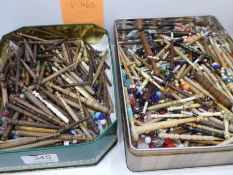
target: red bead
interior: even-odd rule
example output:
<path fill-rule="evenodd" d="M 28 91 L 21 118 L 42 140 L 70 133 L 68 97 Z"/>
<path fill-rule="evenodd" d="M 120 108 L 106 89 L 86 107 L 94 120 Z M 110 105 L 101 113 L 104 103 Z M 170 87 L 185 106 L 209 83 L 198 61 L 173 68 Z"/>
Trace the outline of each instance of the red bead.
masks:
<path fill-rule="evenodd" d="M 167 148 L 175 148 L 176 146 L 173 140 L 169 138 L 164 139 L 165 143 L 164 141 L 164 146 Z"/>
<path fill-rule="evenodd" d="M 9 111 L 5 111 L 1 114 L 5 117 L 9 117 L 10 114 Z"/>
<path fill-rule="evenodd" d="M 48 77 L 50 75 L 49 72 L 45 72 L 44 75 L 46 77 Z"/>
<path fill-rule="evenodd" d="M 166 113 L 166 111 L 162 110 L 160 110 L 159 114 L 161 114 L 161 115 Z"/>
<path fill-rule="evenodd" d="M 20 93 L 15 93 L 16 98 L 17 97 L 20 97 Z"/>
<path fill-rule="evenodd" d="M 152 131 L 147 134 L 147 135 L 151 137 L 154 137 L 155 136 L 155 132 L 153 131 Z"/>
<path fill-rule="evenodd" d="M 150 142 L 148 146 L 150 147 L 148 148 L 156 148 L 156 144 L 153 140 L 152 142 Z"/>
<path fill-rule="evenodd" d="M 131 98 L 130 101 L 130 103 L 132 106 L 133 107 L 137 105 L 135 98 Z"/>

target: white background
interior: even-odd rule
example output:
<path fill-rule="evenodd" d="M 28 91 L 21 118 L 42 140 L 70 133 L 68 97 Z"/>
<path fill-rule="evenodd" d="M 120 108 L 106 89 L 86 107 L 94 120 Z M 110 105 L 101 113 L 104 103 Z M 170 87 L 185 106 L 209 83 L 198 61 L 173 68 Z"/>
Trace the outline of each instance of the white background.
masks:
<path fill-rule="evenodd" d="M 151 17 L 187 16 L 198 15 L 215 15 L 232 37 L 233 35 L 233 0 L 105 0 L 104 4 L 105 28 L 110 31 L 113 44 L 113 23 L 115 19 L 124 18 Z M 231 175 L 233 171 L 233 166 L 220 166 L 214 167 L 194 168 L 175 170 L 154 171 L 141 173 L 134 173 L 128 170 L 125 163 L 124 148 L 122 138 L 121 128 L 119 126 L 119 142 L 104 158 L 97 166 L 82 167 L 59 169 L 37 171 L 16 173 L 22 175 L 36 174 L 43 175 L 61 175 L 70 174 L 74 175 L 79 174 L 91 174 L 95 175 L 114 174 L 118 175 L 121 174 L 141 174 L 145 175 L 149 174 L 164 175 L 217 175 L 226 174 Z M 4 34 L 23 26 L 32 25 L 62 24 L 62 19 L 60 7 L 60 0 L 0 0 L 0 37 Z"/>
<path fill-rule="evenodd" d="M 149 17 L 158 17 L 181 16 L 204 15 L 212 15 L 216 16 L 223 25 L 228 32 L 233 36 L 233 0 L 104 0 L 104 4 L 105 28 L 109 30 L 112 37 L 113 25 L 115 19 L 126 18 Z M 62 18 L 61 13 L 60 0 L 0 0 L 0 36 L 8 32 L 20 27 L 28 25 L 62 24 Z"/>

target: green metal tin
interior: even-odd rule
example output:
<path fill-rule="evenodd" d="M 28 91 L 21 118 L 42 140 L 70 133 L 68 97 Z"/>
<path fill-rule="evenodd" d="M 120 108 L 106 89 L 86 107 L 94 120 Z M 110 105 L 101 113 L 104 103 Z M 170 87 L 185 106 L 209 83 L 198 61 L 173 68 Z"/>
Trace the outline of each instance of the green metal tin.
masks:
<path fill-rule="evenodd" d="M 9 52 L 9 48 L 6 43 L 7 43 L 9 39 L 13 40 L 17 40 L 21 39 L 15 34 L 18 32 L 22 32 L 26 34 L 35 35 L 40 36 L 44 38 L 51 38 L 61 36 L 61 37 L 84 38 L 90 43 L 95 44 L 99 42 L 104 35 L 107 36 L 107 40 L 106 46 L 109 48 L 110 54 L 109 62 L 111 63 L 111 78 L 110 78 L 113 82 L 112 94 L 114 107 L 114 113 L 116 120 L 109 126 L 97 137 L 95 141 L 86 143 L 75 144 L 66 146 L 57 146 L 42 148 L 31 149 L 15 151 L 0 151 L 0 172 L 11 171 L 16 171 L 36 169 L 53 168 L 57 167 L 80 166 L 97 164 L 106 153 L 116 144 L 117 140 L 117 119 L 119 114 L 118 101 L 118 89 L 115 74 L 115 61 L 112 56 L 109 37 L 108 32 L 104 29 L 94 24 L 78 24 L 76 25 L 63 25 L 45 26 L 41 26 L 23 27 L 19 29 L 7 34 L 2 37 L 0 44 L 0 62 L 6 57 Z M 27 164 L 22 160 L 22 156 L 28 156 L 47 155 L 49 154 L 56 154 L 59 161 L 56 162 L 46 163 Z"/>

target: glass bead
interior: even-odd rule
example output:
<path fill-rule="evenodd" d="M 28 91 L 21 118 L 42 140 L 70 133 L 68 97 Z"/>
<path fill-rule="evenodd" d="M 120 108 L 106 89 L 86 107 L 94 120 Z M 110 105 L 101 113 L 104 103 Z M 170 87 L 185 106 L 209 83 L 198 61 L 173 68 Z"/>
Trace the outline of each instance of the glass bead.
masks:
<path fill-rule="evenodd" d="M 155 131 L 150 131 L 148 134 L 148 136 L 153 137 L 155 136 Z"/>
<path fill-rule="evenodd" d="M 64 140 L 63 145 L 66 146 L 70 145 L 69 141 L 65 141 Z"/>
<path fill-rule="evenodd" d="M 160 91 L 157 91 L 156 94 L 159 98 L 162 94 Z"/>
<path fill-rule="evenodd" d="M 167 75 L 167 70 L 162 70 L 161 69 L 160 74 L 163 76 Z"/>
<path fill-rule="evenodd" d="M 98 118 L 100 120 L 106 119 L 105 118 L 104 114 L 101 113 Z"/>
<path fill-rule="evenodd" d="M 131 84 L 131 81 L 128 79 L 126 79 L 125 82 L 125 86 L 128 88 L 130 88 Z"/>
<path fill-rule="evenodd" d="M 144 140 L 145 142 L 147 144 L 151 143 L 151 137 L 147 136 L 147 138 L 146 136 Z"/>
<path fill-rule="evenodd" d="M 163 147 L 164 143 L 162 140 L 156 140 L 155 142 L 156 148 L 160 148 Z"/>
<path fill-rule="evenodd" d="M 98 86 L 95 82 L 92 86 L 92 88 L 94 91 L 98 91 Z"/>
<path fill-rule="evenodd" d="M 176 147 L 176 146 L 173 140 L 169 138 L 164 139 L 164 142 L 165 140 L 164 144 L 166 148 L 172 148 Z"/>
<path fill-rule="evenodd" d="M 159 114 L 163 115 L 164 114 L 167 112 L 164 110 L 160 110 Z"/>
<path fill-rule="evenodd" d="M 158 101 L 159 100 L 159 96 L 155 94 L 152 96 L 152 101 L 153 103 Z"/>
<path fill-rule="evenodd" d="M 149 142 L 149 148 L 156 148 L 156 144 L 153 140 L 150 144 Z"/>
<path fill-rule="evenodd" d="M 11 137 L 12 139 L 16 139 L 21 137 L 20 136 L 16 134 L 12 134 Z"/>
<path fill-rule="evenodd" d="M 7 117 L 9 117 L 10 113 L 9 111 L 4 111 L 2 114 L 2 116 Z"/>
<path fill-rule="evenodd" d="M 70 130 L 69 133 L 69 135 L 73 135 L 71 136 L 76 135 L 76 131 L 72 130 Z"/>
<path fill-rule="evenodd" d="M 99 119 L 99 116 L 102 114 L 100 112 L 96 112 L 94 115 L 94 119 Z"/>
<path fill-rule="evenodd" d="M 106 123 L 107 123 L 105 119 L 101 119 L 103 120 L 100 120 L 100 125 L 103 125 L 101 126 L 106 125 Z"/>

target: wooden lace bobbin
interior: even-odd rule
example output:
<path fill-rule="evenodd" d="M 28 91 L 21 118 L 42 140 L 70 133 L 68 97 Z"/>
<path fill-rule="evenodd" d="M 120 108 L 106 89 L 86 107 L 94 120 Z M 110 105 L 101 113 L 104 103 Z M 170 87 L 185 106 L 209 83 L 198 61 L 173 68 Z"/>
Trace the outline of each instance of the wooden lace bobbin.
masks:
<path fill-rule="evenodd" d="M 71 107 L 69 107 L 63 99 L 62 97 L 59 98 L 63 101 L 62 102 L 66 107 L 66 108 L 70 115 L 72 115 L 73 119 L 77 122 L 79 121 L 79 118 L 77 118 L 74 112 Z M 83 123 L 80 123 L 79 125 L 82 130 L 89 140 L 92 141 L 93 139 L 93 138 L 90 133 L 89 133 L 87 128 L 85 127 Z M 79 93 L 77 93 L 78 97 L 79 107 L 80 105 L 79 111 L 80 109 L 80 115 L 83 120 L 85 118 L 85 116 L 82 106 L 80 98 Z"/>
<path fill-rule="evenodd" d="M 215 96 L 214 98 L 208 91 L 203 88 L 197 83 L 188 78 L 188 77 L 185 76 L 182 78 L 192 86 L 198 90 L 202 93 L 209 97 L 213 100 L 215 100 Z"/>
<path fill-rule="evenodd" d="M 179 139 L 186 140 L 203 140 L 210 141 L 214 140 L 212 141 L 218 140 L 216 141 L 221 140 L 222 140 L 221 138 L 210 136 L 193 135 L 182 134 L 178 135 L 180 134 L 170 134 L 164 133 L 160 133 L 157 135 L 161 138 Z"/>
<path fill-rule="evenodd" d="M 45 105 L 38 99 L 33 95 L 31 90 L 25 89 L 27 90 L 23 90 L 25 91 L 23 92 L 27 99 L 33 104 L 39 108 L 47 114 L 51 116 L 53 116 L 53 113 L 45 106 L 47 105 Z"/>
<path fill-rule="evenodd" d="M 224 90 L 220 84 L 218 80 L 212 72 L 203 64 L 202 67 L 206 73 L 207 73 L 209 78 L 211 79 L 213 84 L 214 84 L 216 88 L 220 90 L 221 92 L 227 96 L 228 96 L 226 92 Z"/>
<path fill-rule="evenodd" d="M 100 104 L 90 99 L 85 98 L 80 96 L 80 98 L 81 102 L 88 106 L 88 107 L 97 111 L 102 111 L 100 112 L 108 113 L 109 111 L 109 109 L 107 107 L 103 106 Z M 70 98 L 74 100 L 78 100 L 77 94 L 74 93 L 69 90 L 60 88 L 60 87 L 55 85 L 51 83 L 47 85 L 50 85 L 48 86 L 64 94 L 65 95 L 69 96 Z"/>
<path fill-rule="evenodd" d="M 159 129 L 167 128 L 172 127 L 178 126 L 178 125 L 182 124 L 196 121 L 197 122 L 203 120 L 203 117 L 199 116 L 197 117 L 192 117 L 184 119 L 180 119 L 165 121 L 154 123 L 147 123 L 142 126 L 137 126 L 135 127 L 136 131 L 136 132 L 138 135 L 144 133 L 152 131 Z"/>
<path fill-rule="evenodd" d="M 137 141 L 138 140 L 138 136 L 135 129 L 134 121 L 134 117 L 132 109 L 129 98 L 129 95 L 126 87 L 124 87 L 124 92 L 126 101 L 127 115 L 130 125 L 132 136 L 133 140 Z"/>
<path fill-rule="evenodd" d="M 195 104 L 191 104 L 187 105 L 187 104 L 179 106 L 172 106 L 167 108 L 168 111 L 181 110 L 190 109 L 197 108 L 201 107 L 201 105 L 197 103 L 193 103 Z"/>
<path fill-rule="evenodd" d="M 180 104 L 195 100 L 196 99 L 200 98 L 200 96 L 191 96 L 193 97 L 183 98 L 185 99 L 176 100 L 160 104 L 152 105 L 154 106 L 150 106 L 146 109 L 151 110 L 155 110 L 171 106 Z"/>
<path fill-rule="evenodd" d="M 69 74 L 79 83 L 84 83 L 84 82 L 78 75 L 71 71 L 69 71 Z M 89 84 L 85 85 L 82 86 L 91 94 L 95 94 L 94 90 L 93 90 Z"/>
<path fill-rule="evenodd" d="M 124 47 L 129 55 L 132 57 L 135 63 L 138 67 L 142 66 L 141 62 L 138 60 L 139 55 L 138 57 L 131 49 L 126 46 L 124 46 Z"/>
<path fill-rule="evenodd" d="M 151 114 L 151 117 L 154 118 L 180 118 L 191 117 L 197 115 L 204 117 L 216 116 L 220 116 L 222 115 L 221 112 L 195 112 L 195 115 L 192 110 L 192 112 L 186 111 L 181 111 L 181 113 L 177 113 L 173 114 L 175 113 L 158 114 Z"/>
<path fill-rule="evenodd" d="M 2 104 L 3 108 L 5 108 L 7 103 L 8 103 L 8 94 L 6 86 L 7 85 L 3 82 L 1 82 L 2 97 Z"/>
<path fill-rule="evenodd" d="M 88 141 L 88 138 L 79 137 L 81 136 L 79 135 L 72 135 L 74 136 L 67 134 L 62 134 L 58 135 L 57 133 L 50 133 L 34 132 L 30 131 L 18 130 L 13 130 L 12 133 L 15 134 L 22 136 L 31 137 L 48 137 L 46 136 L 50 137 L 54 136 L 58 139 L 65 141 L 68 140 L 70 141 L 75 140 L 84 141 Z"/>
<path fill-rule="evenodd" d="M 128 77 L 132 85 L 136 84 L 135 83 L 134 81 L 131 73 L 125 59 L 122 53 L 120 51 L 119 56 L 120 59 L 122 64 L 123 64 L 126 74 Z"/>
<path fill-rule="evenodd" d="M 90 119 L 87 120 L 87 124 L 88 128 L 92 130 L 92 132 L 93 130 L 95 134 L 99 134 L 100 132 L 100 128 L 99 130 L 98 125 L 97 127 L 95 121 L 91 119 L 91 118 L 93 114 L 89 112 L 89 111 L 84 105 L 83 107 L 83 111 L 84 109 L 85 116 L 90 116 Z"/>
<path fill-rule="evenodd" d="M 193 39 L 184 44 L 187 46 L 192 44 L 196 42 L 202 38 L 204 37 L 200 34 L 198 34 L 192 38 Z"/>
<path fill-rule="evenodd" d="M 204 55 L 205 53 L 206 55 L 206 52 L 203 45 L 198 41 L 195 42 L 195 43 Z"/>
<path fill-rule="evenodd" d="M 187 73 L 191 72 L 192 68 L 193 69 L 192 65 L 187 65 L 189 66 L 185 69 L 180 77 L 180 78 L 184 78 L 182 77 L 186 76 Z M 200 60 L 201 60 L 203 56 L 201 55 L 194 61 L 194 65 L 195 64 Z"/>
<path fill-rule="evenodd" d="M 44 112 L 41 110 L 32 105 L 31 104 L 24 101 L 17 97 L 11 95 L 10 98 L 11 99 L 15 100 L 15 102 L 18 102 L 16 103 L 21 104 L 26 107 L 37 113 L 42 115 L 43 117 L 48 119 L 54 123 L 60 126 L 64 126 L 64 123 L 60 120 L 58 119 L 54 116 L 49 115 Z"/>
<path fill-rule="evenodd" d="M 141 71 L 143 70 L 139 68 L 135 68 L 143 77 L 153 84 L 162 91 L 164 91 L 164 88 L 162 87 L 152 79 L 150 75 L 149 75 L 143 71 Z"/>
<path fill-rule="evenodd" d="M 12 125 L 22 126 L 37 127 L 42 128 L 55 129 L 59 129 L 59 126 L 56 126 L 48 124 L 41 123 L 31 122 L 26 120 L 22 120 L 14 119 L 15 120 L 11 119 L 8 119 L 7 122 Z"/>
<path fill-rule="evenodd" d="M 29 35 L 19 32 L 17 32 L 17 35 L 25 37 L 33 40 L 40 41 L 46 43 L 51 43 L 51 41 L 50 40 L 46 40 L 38 37 Z"/>
<path fill-rule="evenodd" d="M 107 77 L 103 76 L 103 81 L 102 85 L 103 87 L 101 93 L 103 97 L 103 105 L 107 107 L 108 109 L 109 107 L 109 113 L 105 113 L 104 115 L 108 125 L 111 125 L 112 124 L 112 120 L 110 116 L 111 115 L 109 114 L 114 112 L 114 107 L 112 105 L 112 99 L 109 93 L 108 86 L 106 82 L 106 78 Z"/>
<path fill-rule="evenodd" d="M 21 60 L 20 60 L 22 64 L 29 74 L 33 79 L 35 82 L 36 80 L 36 75 L 35 74 L 31 69 L 22 58 Z"/>
<path fill-rule="evenodd" d="M 145 50 L 147 57 L 151 56 L 155 56 L 154 55 L 146 38 L 145 32 L 143 31 L 141 31 L 140 34 L 140 39 Z M 153 73 L 154 74 L 158 76 L 160 76 L 160 72 L 159 69 L 156 64 L 155 60 L 154 60 L 151 58 L 149 58 L 149 63 L 152 65 Z"/>
<path fill-rule="evenodd" d="M 124 58 L 125 61 L 128 66 L 129 66 L 130 70 L 134 76 L 135 78 L 139 80 L 139 77 L 137 73 L 134 68 L 135 67 L 135 63 L 134 63 L 131 61 L 130 60 L 126 55 L 124 52 L 125 51 L 121 48 L 123 47 L 119 47 L 120 52 Z"/>
<path fill-rule="evenodd" d="M 66 123 L 70 122 L 69 121 L 69 119 L 55 107 L 54 108 L 53 104 L 50 103 L 43 99 L 38 92 L 34 91 L 33 90 L 32 94 L 47 106 L 53 113 L 63 121 Z"/>
<path fill-rule="evenodd" d="M 225 60 L 218 49 L 215 42 L 214 42 L 212 37 L 210 36 L 209 35 L 209 40 L 211 44 L 211 46 L 215 54 L 217 55 L 218 61 L 224 69 L 228 69 L 228 66 Z"/>
<path fill-rule="evenodd" d="M 40 72 L 37 83 L 36 88 L 36 90 L 38 90 L 40 86 L 41 82 L 42 81 L 45 69 L 45 64 L 43 64 L 41 69 Z"/>
<path fill-rule="evenodd" d="M 174 47 L 175 52 L 179 55 L 183 57 L 183 59 L 185 59 L 189 65 L 190 64 L 193 68 L 197 69 L 197 68 L 193 62 L 192 61 L 191 62 L 189 58 L 185 57 L 185 55 L 176 47 Z"/>
<path fill-rule="evenodd" d="M 209 146 L 213 145 L 214 146 L 220 143 L 222 141 L 202 141 L 204 140 L 200 141 L 190 140 L 188 142 L 189 143 L 189 147 L 198 147 Z M 185 141 L 187 142 L 187 140 Z"/>
<path fill-rule="evenodd" d="M 108 51 L 105 51 L 105 52 L 100 62 L 98 67 L 97 68 L 96 72 L 93 79 L 92 86 L 94 83 L 97 79 L 100 74 L 103 67 L 106 59 L 108 55 Z"/>
<path fill-rule="evenodd" d="M 224 128 L 224 135 L 225 139 L 229 139 L 230 138 L 229 127 L 229 120 L 225 117 L 223 118 Z"/>
<path fill-rule="evenodd" d="M 13 129 L 13 125 L 8 122 L 8 123 L 7 127 L 2 136 L 1 139 L 1 140 L 5 141 L 3 140 L 8 140 L 9 135 L 12 129 Z M 12 120 L 17 120 L 19 116 L 20 113 L 19 112 L 15 112 L 13 116 Z"/>
<path fill-rule="evenodd" d="M 22 138 L 10 140 L 5 141 L 0 143 L 0 150 L 3 149 L 13 147 L 19 146 L 31 143 L 37 142 L 38 140 L 38 138 L 36 137 L 24 137 Z"/>
<path fill-rule="evenodd" d="M 181 97 L 174 92 L 171 91 L 170 94 L 177 100 L 183 99 Z"/>
<path fill-rule="evenodd" d="M 77 86 L 73 87 L 85 97 L 89 99 L 95 100 L 96 101 L 84 88 L 79 86 Z M 75 83 L 75 79 L 74 81 L 71 76 L 67 73 L 66 74 L 62 74 L 60 75 L 66 82 L 70 84 Z M 58 71 L 58 69 L 54 67 L 51 68 L 55 71 Z"/>
<path fill-rule="evenodd" d="M 233 143 L 233 137 L 230 138 L 218 144 L 219 146 L 231 144 Z"/>
<path fill-rule="evenodd" d="M 53 145 L 59 142 L 61 142 L 61 140 L 57 139 L 52 139 L 54 140 L 50 140 L 40 141 L 35 143 L 25 144 L 27 145 L 17 146 L 15 147 L 2 149 L 1 151 L 7 151 L 20 150 L 27 149 L 36 148 L 48 146 Z"/>
<path fill-rule="evenodd" d="M 179 80 L 181 77 L 181 76 L 186 69 L 187 65 L 188 64 L 183 64 L 183 65 L 176 74 L 175 77 L 175 78 Z"/>
<path fill-rule="evenodd" d="M 35 132 L 51 133 L 54 133 L 58 131 L 54 129 L 43 128 L 35 127 L 21 126 L 16 126 L 15 129 L 18 130 L 30 131 Z"/>
<path fill-rule="evenodd" d="M 218 51 L 219 53 L 230 68 L 233 69 L 233 64 L 231 60 L 228 58 L 231 58 L 232 60 L 232 58 L 220 44 L 220 46 L 216 44 L 217 46 Z"/>
<path fill-rule="evenodd" d="M 45 78 L 41 81 L 41 84 L 44 84 L 51 80 L 52 80 L 58 76 L 66 72 L 72 68 L 80 63 L 80 61 L 78 61 L 60 70 Z"/>
<path fill-rule="evenodd" d="M 224 129 L 224 122 L 223 121 L 218 119 L 214 117 L 209 117 L 208 120 L 220 126 Z M 231 133 L 233 133 L 233 128 L 230 124 L 228 127 L 228 128 Z"/>
<path fill-rule="evenodd" d="M 10 103 L 7 103 L 7 107 L 10 109 L 14 110 L 15 112 L 19 112 L 20 114 L 24 114 L 23 115 L 33 119 L 34 120 L 41 122 L 45 124 L 50 124 L 49 122 L 31 113 L 21 108 Z"/>
<path fill-rule="evenodd" d="M 19 86 L 20 74 L 21 64 L 20 59 L 20 55 L 19 51 L 17 52 L 16 53 L 16 76 L 15 74 L 16 78 L 15 87 L 15 92 L 18 93 L 19 91 Z"/>
<path fill-rule="evenodd" d="M 208 91 L 221 103 L 225 106 L 230 108 L 232 107 L 232 103 L 227 96 L 220 92 L 219 90 L 212 86 L 208 86 L 211 84 L 205 77 L 201 76 L 196 72 L 194 74 L 195 78 L 197 81 L 199 83 Z"/>
<path fill-rule="evenodd" d="M 190 127 L 202 129 L 208 131 L 209 131 L 220 134 L 224 136 L 224 131 L 210 127 L 203 125 L 196 124 L 192 123 L 187 123 L 187 125 L 192 126 Z"/>
<path fill-rule="evenodd" d="M 232 103 L 233 101 L 233 96 L 230 91 L 230 88 L 228 88 L 228 85 L 231 86 L 230 84 L 230 82 L 227 86 L 222 79 L 220 77 L 220 75 L 219 77 L 216 73 L 215 76 L 223 89 L 231 101 Z M 233 88 L 233 86 L 231 87 Z M 233 93 L 233 89 L 232 90 Z"/>
<path fill-rule="evenodd" d="M 215 102 L 219 108 L 223 110 L 225 114 L 226 112 L 227 115 L 226 116 L 229 121 L 233 121 L 233 115 L 232 111 L 228 110 L 226 107 L 221 104 L 217 102 Z"/>

